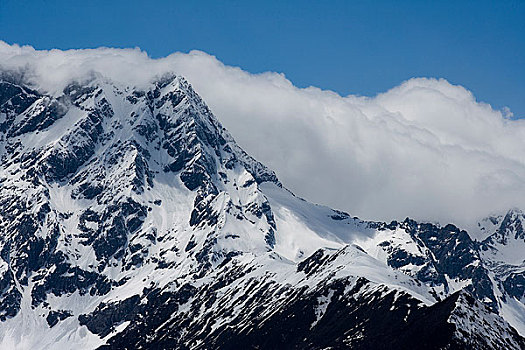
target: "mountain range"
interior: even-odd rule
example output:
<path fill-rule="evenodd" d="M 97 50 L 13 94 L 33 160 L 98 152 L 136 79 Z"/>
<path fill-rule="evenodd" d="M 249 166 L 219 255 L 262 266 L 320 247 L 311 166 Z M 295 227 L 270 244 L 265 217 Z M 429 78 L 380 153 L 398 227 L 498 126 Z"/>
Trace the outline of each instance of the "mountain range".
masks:
<path fill-rule="evenodd" d="M 73 81 L 59 93 L 47 93 L 18 72 L 3 70 L 0 79 L 0 348 L 46 349 L 208 349 L 212 348 L 301 349 L 341 348 L 368 349 L 525 349 L 525 213 L 516 208 L 478 222 L 476 233 L 452 225 L 418 222 L 409 218 L 390 222 L 366 221 L 337 210 L 313 204 L 288 191 L 273 171 L 251 157 L 239 146 L 185 79 L 174 74 L 162 75 L 143 88 L 121 83 L 95 73 L 81 81 Z"/>

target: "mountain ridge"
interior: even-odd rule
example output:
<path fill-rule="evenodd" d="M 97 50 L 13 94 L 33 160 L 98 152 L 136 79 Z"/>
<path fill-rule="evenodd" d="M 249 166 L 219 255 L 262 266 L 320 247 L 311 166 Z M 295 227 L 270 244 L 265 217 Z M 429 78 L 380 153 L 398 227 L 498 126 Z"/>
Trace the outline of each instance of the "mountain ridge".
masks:
<path fill-rule="evenodd" d="M 0 156 L 2 160 L 0 190 L 2 239 L 0 325 L 5 334 L 1 344 L 36 341 L 43 334 L 54 334 L 54 341 L 44 345 L 47 349 L 65 346 L 131 348 L 141 346 L 181 347 L 234 346 L 236 341 L 250 339 L 253 346 L 266 346 L 258 338 L 245 338 L 244 332 L 266 323 L 267 331 L 278 340 L 281 318 L 263 311 L 277 299 L 282 314 L 314 317 L 311 327 L 325 330 L 310 336 L 310 345 L 298 340 L 312 331 L 303 324 L 288 346 L 366 346 L 380 328 L 358 328 L 346 318 L 341 319 L 349 327 L 326 339 L 326 344 L 315 343 L 329 330 L 321 323 L 336 294 L 348 302 L 359 295 L 362 302 L 352 303 L 362 317 L 368 310 L 383 310 L 401 325 L 403 307 L 385 296 L 401 292 L 415 314 L 423 316 L 426 308 L 439 305 L 463 288 L 477 300 L 479 313 L 495 318 L 508 335 L 508 346 L 523 347 L 523 338 L 505 323 L 509 322 L 523 332 L 525 321 L 508 314 L 518 314 L 523 306 L 522 267 L 516 260 L 503 265 L 485 252 L 500 251 L 508 244 L 472 240 L 467 232 L 452 225 L 441 226 L 408 220 L 388 223 L 362 221 L 347 214 L 301 200 L 282 186 L 275 173 L 243 152 L 184 78 L 171 74 L 154 81 L 148 89 L 137 89 L 97 76 L 88 81 L 68 85 L 61 96 L 47 96 L 4 77 L 0 83 Z M 522 215 L 518 214 L 499 220 L 495 234 L 518 237 Z M 469 330 L 460 341 L 453 331 L 447 339 L 448 344 L 486 346 L 484 336 Z M 342 341 L 347 331 L 366 345 Z M 487 340 L 500 345 L 496 336 L 488 333 Z M 458 321 L 464 331 L 469 326 Z M 465 296 L 460 303 L 470 303 Z"/>

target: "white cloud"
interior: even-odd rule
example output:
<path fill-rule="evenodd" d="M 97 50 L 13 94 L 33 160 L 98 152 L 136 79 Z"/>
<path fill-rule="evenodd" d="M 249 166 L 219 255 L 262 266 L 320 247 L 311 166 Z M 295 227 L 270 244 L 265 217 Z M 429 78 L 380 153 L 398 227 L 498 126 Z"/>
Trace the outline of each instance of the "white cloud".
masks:
<path fill-rule="evenodd" d="M 79 79 L 94 70 L 113 79 L 139 85 L 147 83 L 153 76 L 172 71 L 185 76 L 243 148 L 256 158 L 275 170 L 283 183 L 297 194 L 310 200 L 344 210 L 363 218 L 389 220 L 409 216 L 417 219 L 455 223 L 465 226 L 482 216 L 514 207 L 525 208 L 525 121 L 510 119 L 511 111 L 495 111 L 487 104 L 477 102 L 470 91 L 442 80 L 420 78 L 412 79 L 374 98 L 352 96 L 342 97 L 336 93 L 312 87 L 304 89 L 297 88 L 281 74 L 267 73 L 254 75 L 237 68 L 224 65 L 214 57 L 194 50 L 188 54 L 176 53 L 162 59 L 151 59 L 140 49 L 113 49 L 37 51 L 30 47 L 13 46 L 0 42 L 0 65 L 10 68 L 29 67 L 34 80 L 44 89 L 53 93 L 59 92 L 70 79 Z"/>

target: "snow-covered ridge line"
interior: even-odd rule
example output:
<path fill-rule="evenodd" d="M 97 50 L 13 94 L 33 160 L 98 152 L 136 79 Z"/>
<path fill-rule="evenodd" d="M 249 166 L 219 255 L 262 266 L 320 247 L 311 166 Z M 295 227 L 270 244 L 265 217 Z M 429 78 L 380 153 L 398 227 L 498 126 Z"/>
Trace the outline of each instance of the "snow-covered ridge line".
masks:
<path fill-rule="evenodd" d="M 388 221 L 408 216 L 419 221 L 438 221 L 445 225 L 450 222 L 473 231 L 478 220 L 494 212 L 502 214 L 511 206 L 523 207 L 524 189 L 521 179 L 525 178 L 523 148 L 525 122 L 514 119 L 508 110 L 499 111 L 480 101 L 464 87 L 452 84 L 443 79 L 413 78 L 375 97 L 344 96 L 314 87 L 301 89 L 295 86 L 282 74 L 271 72 L 251 74 L 238 68 L 225 65 L 214 57 L 203 52 L 178 53 L 162 58 L 152 58 L 139 49 L 37 50 L 28 46 L 11 45 L 1 42 L 0 47 L 0 66 L 6 69 L 26 70 L 25 77 L 42 90 L 54 96 L 62 94 L 63 88 L 73 81 L 81 81 L 95 72 L 123 85 L 147 89 L 153 79 L 171 71 L 186 77 L 246 151 L 279 173 L 280 179 L 301 196 L 342 209 L 364 218 Z M 401 194 L 409 200 L 398 201 Z"/>
<path fill-rule="evenodd" d="M 305 315 L 297 324 L 296 344 L 300 344 L 302 326 L 313 334 L 323 334 L 335 312 L 351 305 L 364 314 L 380 312 L 399 325 L 412 317 L 426 319 L 425 309 L 446 301 L 456 291 L 463 288 L 489 307 L 494 317 L 510 315 L 521 304 L 519 283 L 522 272 L 512 265 L 499 275 L 500 268 L 483 252 L 484 246 L 453 225 L 440 226 L 409 221 L 386 223 L 362 221 L 345 213 L 303 201 L 284 188 L 271 170 L 244 153 L 185 79 L 169 74 L 140 89 L 99 76 L 69 85 L 55 97 L 39 93 L 12 80 L 0 80 L 0 140 L 2 161 L 0 168 L 0 229 L 4 234 L 0 240 L 0 313 L 1 345 L 92 348 L 105 344 L 111 347 L 211 347 L 248 339 L 254 344 L 273 346 L 247 334 L 259 320 L 270 333 L 278 332 L 279 314 Z M 352 330 L 351 344 L 366 344 L 374 329 L 358 329 L 346 316 L 340 334 Z M 520 217 L 513 217 L 501 224 L 496 234 L 514 232 Z M 506 318 L 520 330 L 520 317 Z M 326 344 L 337 344 L 337 333 Z M 226 337 L 228 328 L 236 337 Z M 42 343 L 43 333 L 50 343 Z"/>

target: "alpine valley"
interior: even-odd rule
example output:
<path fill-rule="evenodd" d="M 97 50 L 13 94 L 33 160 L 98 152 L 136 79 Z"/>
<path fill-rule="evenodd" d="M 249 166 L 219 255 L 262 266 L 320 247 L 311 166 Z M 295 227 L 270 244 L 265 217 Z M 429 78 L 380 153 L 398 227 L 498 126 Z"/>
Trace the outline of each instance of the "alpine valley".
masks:
<path fill-rule="evenodd" d="M 20 73 L 3 69 L 0 80 L 0 349 L 338 349 L 525 349 L 525 214 L 517 209 L 480 221 L 477 232 L 467 232 L 453 225 L 440 225 L 410 220 L 387 222 L 363 221 L 346 213 L 306 202 L 286 189 L 273 172 L 243 151 L 185 79 L 173 74 L 161 75 L 144 88 L 113 81 L 97 72 L 81 81 L 72 81 L 59 93 L 46 91 Z"/>

